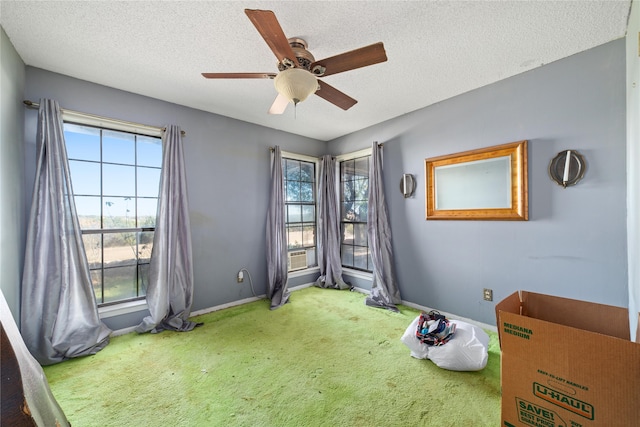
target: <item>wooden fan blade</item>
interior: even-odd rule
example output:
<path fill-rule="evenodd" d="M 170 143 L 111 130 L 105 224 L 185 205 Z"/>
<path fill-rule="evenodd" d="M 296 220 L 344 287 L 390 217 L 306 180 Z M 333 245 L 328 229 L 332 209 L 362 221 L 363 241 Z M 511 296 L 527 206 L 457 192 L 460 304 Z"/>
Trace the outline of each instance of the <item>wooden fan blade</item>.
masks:
<path fill-rule="evenodd" d="M 202 76 L 209 79 L 237 79 L 266 78 L 271 79 L 275 78 L 276 74 L 274 73 L 202 73 Z"/>
<path fill-rule="evenodd" d="M 259 10 L 245 9 L 245 12 L 258 31 L 266 42 L 280 63 L 286 58 L 293 62 L 294 67 L 298 67 L 299 65 L 295 55 L 274 13 L 269 10 Z"/>
<path fill-rule="evenodd" d="M 318 80 L 319 85 L 320 89 L 315 92 L 315 94 L 341 108 L 346 111 L 358 102 L 354 99 L 345 94 L 340 91 L 329 85 L 323 81 Z"/>
<path fill-rule="evenodd" d="M 289 100 L 284 96 L 280 94 L 278 94 L 272 105 L 268 111 L 268 114 L 283 114 L 286 109 L 287 105 L 289 104 Z"/>
<path fill-rule="evenodd" d="M 322 76 L 326 76 L 387 61 L 386 53 L 382 41 L 374 44 L 314 62 L 310 67 L 311 71 L 317 64 L 327 69 Z"/>

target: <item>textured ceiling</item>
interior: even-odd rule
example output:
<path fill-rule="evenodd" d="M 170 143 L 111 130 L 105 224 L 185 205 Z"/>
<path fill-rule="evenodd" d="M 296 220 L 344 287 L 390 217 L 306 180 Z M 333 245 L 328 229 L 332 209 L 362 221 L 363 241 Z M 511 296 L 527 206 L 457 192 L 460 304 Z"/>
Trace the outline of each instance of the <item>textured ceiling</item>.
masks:
<path fill-rule="evenodd" d="M 0 5 L 0 23 L 24 62 L 28 65 L 190 107 L 321 140 L 330 140 L 625 36 L 631 0 L 585 1 L 319 1 L 12 1 L 1 0 Z M 326 77 L 324 81 L 359 101 L 351 110 L 344 111 L 317 96 L 313 96 L 280 116 L 266 114 L 276 95 L 272 80 L 206 80 L 201 72 L 277 72 L 275 57 L 245 14 L 244 8 L 273 10 L 287 37 L 300 37 L 308 42 L 310 52 L 319 59 L 382 41 L 388 57 L 387 62 Z"/>

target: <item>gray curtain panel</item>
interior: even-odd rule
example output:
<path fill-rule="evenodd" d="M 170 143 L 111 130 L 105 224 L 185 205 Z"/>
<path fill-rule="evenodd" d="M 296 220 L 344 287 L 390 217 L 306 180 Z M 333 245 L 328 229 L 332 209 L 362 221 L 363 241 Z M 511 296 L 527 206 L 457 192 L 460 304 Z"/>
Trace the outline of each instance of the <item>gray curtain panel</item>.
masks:
<path fill-rule="evenodd" d="M 7 337 L 11 348 L 2 347 L 3 360 L 6 352 L 13 350 L 19 367 L 19 372 L 5 371 L 6 366 L 2 365 L 3 409 L 4 411 L 4 400 L 9 398 L 11 390 L 3 388 L 7 385 L 4 379 L 8 376 L 20 376 L 24 393 L 24 399 L 29 410 L 29 414 L 38 426 L 57 426 L 64 427 L 70 425 L 64 413 L 52 393 L 42 368 L 36 359 L 31 355 L 24 342 L 1 290 L 0 291 L 0 327 Z"/>
<path fill-rule="evenodd" d="M 47 365 L 57 363 L 67 359 L 96 353 L 108 344 L 111 331 L 100 321 L 90 275 L 89 266 L 84 248 L 75 206 L 64 137 L 62 115 L 58 104 L 55 100 L 41 99 L 38 113 L 37 148 L 37 162 L 33 197 L 28 225 L 22 286 L 21 317 L 21 331 L 25 344 L 40 364 Z"/>
<path fill-rule="evenodd" d="M 271 301 L 271 310 L 276 309 L 288 302 L 290 294 L 287 288 L 288 282 L 288 271 L 287 260 L 288 252 L 286 236 L 285 219 L 284 186 L 281 149 L 277 145 L 273 150 L 271 156 L 271 187 L 269 207 L 267 213 L 266 236 L 266 243 L 268 282 L 267 296 Z"/>
<path fill-rule="evenodd" d="M 373 264 L 373 279 L 371 293 L 366 299 L 366 304 L 369 306 L 388 309 L 394 311 L 399 311 L 395 305 L 401 302 L 400 294 L 395 277 L 391 232 L 384 193 L 382 174 L 382 147 L 374 142 L 372 148 L 372 153 L 369 172 L 369 189 L 368 204 L 367 227 L 370 251 Z"/>
<path fill-rule="evenodd" d="M 340 231 L 340 221 L 337 195 L 336 190 L 336 161 L 332 156 L 326 155 L 321 159 L 318 190 L 318 238 L 317 242 L 318 248 L 318 262 L 321 274 L 315 283 L 317 287 L 339 289 L 349 289 L 352 287 L 343 281 L 342 274 L 342 269 L 340 253 L 341 236 Z"/>
<path fill-rule="evenodd" d="M 138 333 L 149 332 L 155 333 L 165 330 L 190 331 L 200 324 L 188 320 L 193 300 L 193 279 L 192 248 L 187 191 L 186 171 L 183 152 L 181 129 L 175 125 L 171 125 L 166 128 L 162 138 L 163 150 L 163 158 L 156 225 L 149 270 L 149 283 L 146 293 L 146 299 L 150 313 L 136 329 Z"/>

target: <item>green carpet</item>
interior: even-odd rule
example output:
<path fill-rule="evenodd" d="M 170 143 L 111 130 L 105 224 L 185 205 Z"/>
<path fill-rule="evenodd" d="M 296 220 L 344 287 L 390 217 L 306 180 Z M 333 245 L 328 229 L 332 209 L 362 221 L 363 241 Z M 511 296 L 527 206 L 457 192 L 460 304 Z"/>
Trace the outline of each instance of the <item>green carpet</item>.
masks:
<path fill-rule="evenodd" d="M 293 292 L 290 303 L 274 311 L 269 310 L 268 302 L 263 300 L 195 317 L 203 325 L 188 333 L 128 334 L 112 338 L 111 343 L 96 355 L 71 360 L 44 368 L 53 393 L 74 427 L 97 426 L 364 426 L 417 426 L 494 427 L 500 425 L 500 353 L 496 334 L 492 332 L 487 367 L 480 372 L 457 372 L 440 369 L 430 361 L 411 358 L 409 350 L 399 339 L 419 311 L 402 306 L 399 313 L 364 306 L 364 294 L 311 287 Z"/>

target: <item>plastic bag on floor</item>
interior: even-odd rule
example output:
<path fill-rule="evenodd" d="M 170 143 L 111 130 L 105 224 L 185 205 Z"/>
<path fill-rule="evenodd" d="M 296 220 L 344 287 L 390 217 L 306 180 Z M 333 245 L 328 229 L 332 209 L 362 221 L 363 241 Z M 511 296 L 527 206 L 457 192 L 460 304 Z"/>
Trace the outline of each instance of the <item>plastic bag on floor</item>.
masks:
<path fill-rule="evenodd" d="M 445 344 L 440 346 L 430 346 L 421 342 L 416 337 L 416 330 L 420 319 L 419 315 L 407 328 L 400 340 L 410 349 L 412 358 L 429 359 L 440 368 L 455 371 L 476 371 L 484 369 L 488 360 L 488 353 L 489 337 L 480 327 L 458 320 L 449 320 L 457 325 L 455 335 Z"/>

